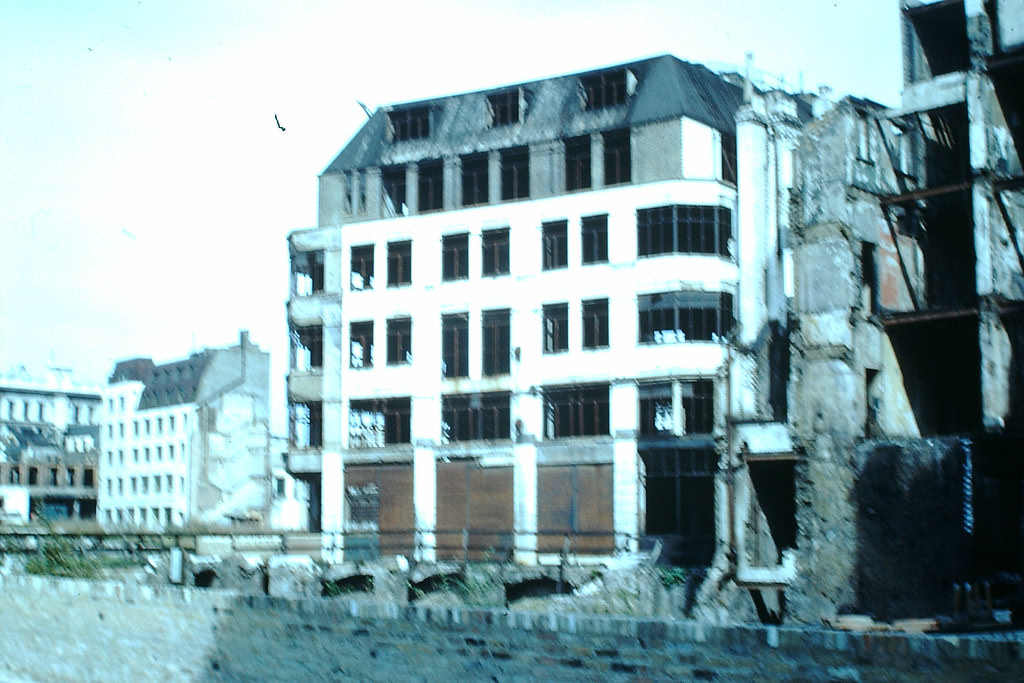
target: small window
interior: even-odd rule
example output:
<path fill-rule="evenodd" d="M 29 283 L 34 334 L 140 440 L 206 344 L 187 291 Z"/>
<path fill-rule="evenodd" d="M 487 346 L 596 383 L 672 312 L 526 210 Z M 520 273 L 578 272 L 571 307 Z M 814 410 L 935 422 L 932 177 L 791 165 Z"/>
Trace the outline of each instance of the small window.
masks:
<path fill-rule="evenodd" d="M 562 220 L 542 223 L 543 259 L 543 269 L 548 270 L 568 267 L 568 258 L 567 221 Z"/>
<path fill-rule="evenodd" d="M 323 365 L 323 325 L 318 325 L 304 327 L 292 328 L 290 332 L 291 364 L 292 369 L 306 372 L 321 369 Z"/>
<path fill-rule="evenodd" d="M 608 299 L 596 299 L 582 301 L 583 348 L 601 348 L 609 346 L 609 326 Z"/>
<path fill-rule="evenodd" d="M 469 326 L 467 313 L 451 314 L 442 316 L 442 375 L 447 378 L 468 377 L 469 372 L 468 337 Z"/>
<path fill-rule="evenodd" d="M 607 214 L 582 217 L 581 239 L 582 243 L 582 260 L 583 264 L 594 263 L 608 262 L 608 235 Z"/>
<path fill-rule="evenodd" d="M 291 256 L 291 296 L 296 297 L 313 295 L 324 290 L 324 252 L 322 250 L 309 252 L 293 252 Z M 124 411 L 124 401 L 123 396 L 120 400 L 120 409 Z"/>
<path fill-rule="evenodd" d="M 627 89 L 629 79 L 625 68 L 586 76 L 580 78 L 583 100 L 584 110 L 592 110 L 625 104 L 627 100 L 628 93 Z"/>
<path fill-rule="evenodd" d="M 484 276 L 493 276 L 506 275 L 510 273 L 509 228 L 503 228 L 494 230 L 487 230 L 482 232 L 482 251 L 483 259 L 482 272 Z"/>
<path fill-rule="evenodd" d="M 737 180 L 737 151 L 736 138 L 735 134 L 721 133 L 721 172 L 722 180 L 729 183 L 736 184 Z"/>
<path fill-rule="evenodd" d="M 374 359 L 373 344 L 373 321 L 366 321 L 362 322 L 352 322 L 350 328 L 350 368 L 368 368 L 373 366 Z"/>
<path fill-rule="evenodd" d="M 631 160 L 630 133 L 629 129 L 623 129 L 603 133 L 605 185 L 613 185 L 631 182 Z"/>
<path fill-rule="evenodd" d="M 388 117 L 392 134 L 391 139 L 396 142 L 406 140 L 427 138 L 430 134 L 430 107 L 420 106 L 422 107 L 412 107 L 400 110 L 389 112 Z"/>
<path fill-rule="evenodd" d="M 427 160 L 419 162 L 418 171 L 418 204 L 417 211 L 422 212 L 435 211 L 443 209 L 443 164 L 441 159 Z"/>
<path fill-rule="evenodd" d="M 467 206 L 489 203 L 489 176 L 488 172 L 489 166 L 488 154 L 484 153 L 461 156 L 462 174 L 462 205 Z"/>
<path fill-rule="evenodd" d="M 490 376 L 508 374 L 510 369 L 510 309 L 500 309 L 498 310 L 483 311 L 482 317 L 483 365 L 483 376 Z"/>
<path fill-rule="evenodd" d="M 604 435 L 609 434 L 609 384 L 594 384 L 544 388 L 544 402 L 545 438 L 552 439 L 581 436 Z"/>
<path fill-rule="evenodd" d="M 493 440 L 510 438 L 511 395 L 507 391 L 481 394 L 442 396 L 442 442 L 447 443 L 484 439 Z"/>
<path fill-rule="evenodd" d="M 509 200 L 525 198 L 529 197 L 529 152 L 526 146 L 501 150 L 500 157 L 502 188 L 502 200 Z"/>
<path fill-rule="evenodd" d="M 355 246 L 351 247 L 350 284 L 351 291 L 359 291 L 373 289 L 374 271 L 374 244 Z"/>
<path fill-rule="evenodd" d="M 289 425 L 290 441 L 292 445 L 298 448 L 320 448 L 323 444 L 323 411 L 322 402 L 310 402 L 306 403 L 290 403 Z"/>
<path fill-rule="evenodd" d="M 468 278 L 469 272 L 469 237 L 468 233 L 453 235 L 445 235 L 442 239 L 442 279 L 448 281 Z"/>
<path fill-rule="evenodd" d="M 381 167 L 381 179 L 384 205 L 384 215 L 388 217 L 394 217 L 408 214 L 406 194 L 406 169 L 404 165 Z"/>
<path fill-rule="evenodd" d="M 543 309 L 543 352 L 547 354 L 568 351 L 568 303 L 562 303 L 558 304 L 544 304 Z"/>
<path fill-rule="evenodd" d="M 388 365 L 407 364 L 411 363 L 411 318 L 406 317 L 402 318 L 394 318 L 387 320 L 386 327 L 387 345 L 386 345 Z"/>
<path fill-rule="evenodd" d="M 388 243 L 388 286 L 391 287 L 411 284 L 412 258 L 411 241 Z"/>
<path fill-rule="evenodd" d="M 66 485 L 72 488 L 75 484 L 75 474 L 74 470 L 70 469 L 66 469 L 65 472 Z"/>
<path fill-rule="evenodd" d="M 170 415 L 169 417 L 168 415 L 168 428 L 171 432 L 175 431 L 175 417 L 174 415 Z"/>
<path fill-rule="evenodd" d="M 86 468 L 83 472 L 83 485 L 86 487 L 90 487 L 94 486 L 95 478 L 95 471 L 91 468 Z"/>
<path fill-rule="evenodd" d="M 518 88 L 493 94 L 487 96 L 488 107 L 490 114 L 492 127 L 512 124 L 520 122 L 521 104 L 521 92 Z"/>
<path fill-rule="evenodd" d="M 591 151 L 591 140 L 589 135 L 565 139 L 566 181 L 566 190 L 571 191 L 591 188 L 592 184 Z"/>

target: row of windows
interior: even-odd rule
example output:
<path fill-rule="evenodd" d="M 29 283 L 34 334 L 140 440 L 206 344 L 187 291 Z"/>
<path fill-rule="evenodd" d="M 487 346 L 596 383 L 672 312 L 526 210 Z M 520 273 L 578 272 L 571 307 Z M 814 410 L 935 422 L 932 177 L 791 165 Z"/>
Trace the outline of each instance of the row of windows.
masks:
<path fill-rule="evenodd" d="M 133 495 L 154 493 L 155 494 L 176 494 L 184 491 L 184 476 L 176 477 L 172 474 L 155 474 L 157 475 L 125 478 L 118 477 L 115 482 L 114 478 L 107 479 L 107 495 L 115 495 L 122 496 L 126 495 L 126 489 Z M 177 490 L 175 487 L 176 480 L 178 484 Z"/>
<path fill-rule="evenodd" d="M 714 425 L 713 384 L 709 379 L 642 384 L 639 388 L 639 436 L 658 438 L 711 433 Z M 605 383 L 543 387 L 544 438 L 549 439 L 610 434 L 609 409 L 609 385 Z M 477 440 L 509 439 L 512 435 L 511 392 L 489 392 L 441 396 L 441 437 L 443 443 Z M 389 397 L 380 399 L 352 400 L 349 405 L 349 447 L 355 449 L 383 447 L 387 445 L 409 443 L 411 439 L 411 401 L 409 397 Z M 319 447 L 323 445 L 322 403 L 300 403 L 292 405 L 292 445 L 299 447 Z"/>
<path fill-rule="evenodd" d="M 148 418 L 141 420 L 137 419 L 131 423 L 133 436 L 137 437 L 144 436 L 163 435 L 167 433 L 175 433 L 178 427 L 178 423 L 175 415 L 168 415 L 165 422 L 165 417 Z M 126 423 L 121 422 L 116 424 L 118 438 L 126 438 Z M 108 438 L 115 438 L 115 424 L 111 423 L 108 427 Z M 181 429 L 187 428 L 187 415 L 181 415 Z"/>
<path fill-rule="evenodd" d="M 52 411 L 53 406 L 44 402 L 18 401 L 9 398 L 5 404 L 3 419 L 15 422 L 46 422 L 49 415 Z M 72 404 L 71 408 L 70 423 L 75 424 L 94 424 L 96 415 L 95 406 L 83 406 Z"/>
<path fill-rule="evenodd" d="M 160 508 L 156 507 L 148 508 L 143 507 L 135 508 L 129 508 L 107 509 L 105 515 L 107 524 L 146 525 L 150 524 L 167 526 L 181 522 L 181 513 L 170 507 Z"/>
<path fill-rule="evenodd" d="M 174 443 L 165 445 L 159 445 L 152 448 L 146 447 L 141 449 L 137 448 L 132 448 L 132 462 L 136 463 L 145 462 L 163 462 L 166 451 L 166 459 L 173 462 L 176 457 L 176 449 Z M 117 462 L 120 466 L 125 464 L 125 451 L 120 449 L 117 452 Z M 115 460 L 113 451 L 109 449 L 106 454 L 108 465 L 113 465 Z M 185 444 L 181 442 L 179 451 L 182 456 L 185 452 Z"/>
<path fill-rule="evenodd" d="M 75 487 L 73 486 L 93 487 L 95 479 L 95 470 L 91 467 L 82 469 L 80 475 L 72 468 L 62 468 L 58 467 L 42 468 L 31 466 L 27 468 L 27 477 L 23 471 L 23 467 L 18 465 L 10 465 L 4 467 L 7 471 L 0 480 L 12 485 L 21 485 L 23 482 L 30 486 L 42 485 Z M 40 476 L 45 473 L 45 478 Z"/>

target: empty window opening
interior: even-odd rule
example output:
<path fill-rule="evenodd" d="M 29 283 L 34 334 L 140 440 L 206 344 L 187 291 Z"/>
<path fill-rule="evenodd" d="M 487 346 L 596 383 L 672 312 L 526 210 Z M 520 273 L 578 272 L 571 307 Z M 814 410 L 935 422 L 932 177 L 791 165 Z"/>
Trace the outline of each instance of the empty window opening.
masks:
<path fill-rule="evenodd" d="M 484 276 L 493 276 L 506 275 L 510 273 L 510 254 L 509 231 L 508 227 L 503 229 L 488 230 L 482 231 L 482 272 Z"/>
<path fill-rule="evenodd" d="M 384 208 L 384 216 L 389 217 L 407 215 L 408 211 L 406 195 L 406 169 L 404 165 L 382 167 L 381 174 Z"/>
<path fill-rule="evenodd" d="M 70 487 L 75 486 L 75 472 L 71 469 L 67 469 L 65 472 L 65 484 Z"/>
<path fill-rule="evenodd" d="M 324 580 L 321 584 L 321 597 L 335 597 L 347 595 L 355 593 L 373 593 L 374 589 L 374 578 L 372 575 L 361 574 L 334 580 Z"/>
<path fill-rule="evenodd" d="M 543 305 L 543 352 L 547 354 L 568 351 L 568 303 L 563 303 Z"/>
<path fill-rule="evenodd" d="M 292 297 L 307 296 L 323 291 L 324 287 L 324 252 L 320 250 L 308 252 L 293 252 L 291 256 L 291 293 Z"/>
<path fill-rule="evenodd" d="M 570 594 L 576 589 L 573 585 L 565 581 L 560 581 L 546 577 L 528 579 L 518 583 L 505 585 L 505 601 L 507 605 L 526 598 L 546 597 L 552 595 Z"/>
<path fill-rule="evenodd" d="M 725 133 L 721 133 L 721 177 L 724 182 L 736 184 L 737 180 L 737 151 L 736 138 L 735 134 Z"/>
<path fill-rule="evenodd" d="M 608 214 L 594 215 L 581 218 L 582 256 L 583 264 L 608 262 Z"/>
<path fill-rule="evenodd" d="M 609 433 L 609 384 L 594 384 L 557 387 L 548 387 L 544 389 L 545 438 L 550 439 L 594 435 L 605 435 Z"/>
<path fill-rule="evenodd" d="M 489 161 L 487 152 L 477 154 L 465 155 L 461 157 L 462 175 L 462 205 L 467 206 L 489 203 Z"/>
<path fill-rule="evenodd" d="M 510 309 L 505 309 L 483 311 L 482 318 L 482 333 L 483 349 L 482 368 L 484 376 L 490 376 L 508 374 L 510 369 Z"/>
<path fill-rule="evenodd" d="M 923 176 L 925 184 L 930 187 L 937 187 L 965 182 L 969 180 L 971 175 L 969 153 L 967 106 L 962 103 L 918 114 L 919 135 L 923 137 L 924 151 L 923 168 L 916 169 L 915 175 Z"/>
<path fill-rule="evenodd" d="M 582 319 L 583 337 L 582 344 L 583 348 L 603 348 L 609 346 L 609 324 L 608 299 L 595 299 L 593 300 L 583 300 L 582 305 Z"/>
<path fill-rule="evenodd" d="M 529 149 L 525 146 L 500 150 L 500 161 L 502 188 L 502 200 L 509 200 L 529 197 Z"/>
<path fill-rule="evenodd" d="M 374 244 L 354 246 L 351 248 L 350 285 L 351 290 L 358 291 L 373 289 L 374 277 Z"/>
<path fill-rule="evenodd" d="M 212 588 L 216 586 L 218 577 L 214 569 L 204 569 L 194 574 L 194 585 L 199 588 Z"/>
<path fill-rule="evenodd" d="M 352 322 L 350 326 L 350 368 L 372 368 L 374 363 L 373 321 L 362 321 L 360 322 Z"/>
<path fill-rule="evenodd" d="M 876 246 L 870 242 L 861 242 L 861 252 L 860 256 L 861 276 L 862 309 L 874 314 L 878 312 L 878 275 L 876 265 Z"/>
<path fill-rule="evenodd" d="M 321 369 L 323 365 L 323 325 L 292 328 L 290 333 L 291 351 L 291 368 L 300 371 L 308 371 Z"/>
<path fill-rule="evenodd" d="M 662 555 L 670 564 L 678 566 L 706 566 L 710 563 L 714 549 L 714 470 L 717 463 L 713 449 L 641 449 L 640 454 L 645 469 L 646 515 L 646 536 L 662 541 Z"/>
<path fill-rule="evenodd" d="M 543 260 L 543 269 L 548 270 L 568 267 L 568 241 L 567 230 L 568 222 L 563 220 L 544 222 L 542 226 Z"/>
<path fill-rule="evenodd" d="M 733 303 L 731 294 L 721 293 L 683 291 L 638 296 L 639 334 L 639 343 L 656 344 L 682 343 L 688 341 L 705 341 L 720 342 L 730 331 L 733 325 Z"/>
<path fill-rule="evenodd" d="M 638 256 L 642 257 L 671 253 L 685 253 L 710 254 L 729 257 L 729 243 L 732 236 L 732 212 L 725 207 L 705 206 L 673 205 L 637 210 Z"/>
<path fill-rule="evenodd" d="M 388 243 L 388 286 L 391 287 L 411 284 L 412 266 L 412 260 L 411 241 Z"/>
<path fill-rule="evenodd" d="M 467 395 L 451 395 L 442 397 L 442 442 L 447 443 L 474 440 L 483 440 L 508 439 L 510 435 L 510 408 L 511 394 L 507 392 L 490 393 Z"/>
<path fill-rule="evenodd" d="M 86 468 L 83 473 L 83 486 L 90 487 L 94 486 L 95 476 L 95 471 L 91 468 Z"/>
<path fill-rule="evenodd" d="M 29 482 L 28 482 L 30 486 L 38 485 L 39 482 L 38 469 L 37 467 L 30 467 L 29 472 Z"/>
<path fill-rule="evenodd" d="M 448 281 L 468 278 L 469 272 L 469 237 L 467 233 L 452 235 L 445 235 L 442 239 L 442 279 Z"/>
<path fill-rule="evenodd" d="M 443 164 L 441 159 L 420 161 L 418 167 L 418 211 L 423 212 L 441 210 L 443 206 Z"/>
<path fill-rule="evenodd" d="M 58 485 L 58 468 L 50 468 L 49 473 L 49 485 L 54 486 Z"/>
<path fill-rule="evenodd" d="M 387 363 L 391 365 L 412 363 L 411 342 L 412 319 L 404 316 L 403 318 L 394 318 L 387 320 L 386 327 L 387 342 L 386 346 L 387 354 Z"/>
<path fill-rule="evenodd" d="M 620 129 L 622 130 L 609 131 L 602 134 L 604 151 L 604 180 L 606 185 L 628 183 L 631 179 L 631 160 L 630 133 L 629 129 Z"/>
<path fill-rule="evenodd" d="M 711 435 L 714 425 L 713 402 L 713 382 L 709 380 L 678 381 L 643 384 L 638 387 L 640 422 L 640 435 L 646 437 L 677 437 L 685 435 Z"/>
<path fill-rule="evenodd" d="M 323 411 L 322 402 L 290 403 L 289 428 L 291 444 L 297 448 L 317 448 L 323 446 Z"/>
<path fill-rule="evenodd" d="M 522 89 L 513 89 L 488 95 L 487 102 L 492 126 L 499 126 L 517 123 L 521 121 L 522 101 Z"/>
<path fill-rule="evenodd" d="M 968 35 L 963 2 L 943 2 L 924 5 L 903 10 L 908 21 L 910 46 L 906 57 L 909 62 L 906 66 L 912 82 L 928 79 L 942 74 L 966 70 L 970 67 Z"/>
<path fill-rule="evenodd" d="M 468 314 L 461 313 L 442 315 L 442 373 L 444 377 L 449 378 L 468 377 L 469 371 L 468 337 L 469 331 Z"/>
<path fill-rule="evenodd" d="M 591 151 L 591 139 L 589 135 L 583 135 L 565 140 L 566 190 L 571 191 L 591 188 L 592 184 Z"/>
<path fill-rule="evenodd" d="M 625 104 L 630 90 L 631 74 L 627 75 L 627 69 L 618 69 L 613 71 L 606 72 L 580 77 L 580 83 L 582 91 L 583 104 L 584 110 L 592 110 Z"/>
<path fill-rule="evenodd" d="M 411 403 L 409 397 L 395 397 L 393 398 L 351 401 L 349 409 L 349 447 L 354 448 L 371 448 L 410 442 Z"/>
<path fill-rule="evenodd" d="M 422 106 L 393 111 L 388 113 L 388 119 L 390 124 L 391 138 L 394 142 L 407 140 L 427 138 L 430 134 L 430 107 Z"/>

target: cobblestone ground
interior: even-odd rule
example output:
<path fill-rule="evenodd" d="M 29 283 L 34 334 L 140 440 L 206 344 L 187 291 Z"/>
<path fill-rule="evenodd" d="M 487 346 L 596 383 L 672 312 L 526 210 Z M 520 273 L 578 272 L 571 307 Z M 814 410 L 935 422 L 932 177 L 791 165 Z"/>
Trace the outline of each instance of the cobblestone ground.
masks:
<path fill-rule="evenodd" d="M 450 610 L 402 611 L 391 607 L 392 618 L 365 618 L 351 615 L 362 610 L 353 602 L 330 600 L 292 602 L 211 592 L 158 590 L 74 581 L 7 579 L 0 583 L 0 643 L 5 651 L 0 666 L 0 680 L 21 683 L 28 681 L 557 681 L 601 680 L 620 681 L 995 681 L 1024 679 L 1015 641 L 1003 643 L 1013 657 L 991 657 L 958 641 L 955 647 L 935 647 L 913 653 L 903 640 L 850 641 L 857 647 L 840 650 L 821 647 L 823 632 L 787 630 L 782 647 L 764 642 L 765 629 L 717 631 L 716 642 L 686 642 L 673 639 L 664 622 L 606 618 L 605 632 L 586 634 L 507 628 L 508 616 L 481 610 L 457 614 Z M 537 623 L 565 617 L 535 615 Z"/>

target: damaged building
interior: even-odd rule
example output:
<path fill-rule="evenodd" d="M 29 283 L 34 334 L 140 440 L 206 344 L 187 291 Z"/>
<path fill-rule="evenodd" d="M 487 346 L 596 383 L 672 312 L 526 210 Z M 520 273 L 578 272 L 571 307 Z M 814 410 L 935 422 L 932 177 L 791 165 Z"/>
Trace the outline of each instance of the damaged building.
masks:
<path fill-rule="evenodd" d="M 335 562 L 401 554 L 417 560 L 508 559 L 523 563 L 592 562 L 658 547 L 661 562 L 704 570 L 696 604 L 707 616 L 813 621 L 842 612 L 867 612 L 883 617 L 930 616 L 950 608 L 953 583 L 1011 576 L 1021 570 L 1024 298 L 1024 198 L 1020 154 L 1024 129 L 1024 4 L 952 0 L 902 5 L 905 93 L 899 110 L 854 97 L 786 93 L 666 56 L 598 70 L 377 109 L 320 176 L 319 226 L 290 234 L 289 471 L 311 485 L 311 525 L 322 532 L 323 556 Z"/>

